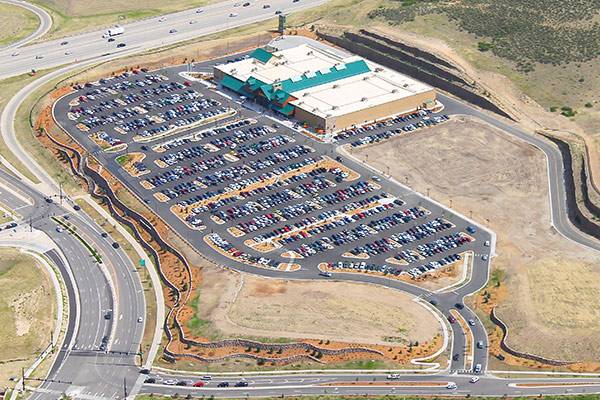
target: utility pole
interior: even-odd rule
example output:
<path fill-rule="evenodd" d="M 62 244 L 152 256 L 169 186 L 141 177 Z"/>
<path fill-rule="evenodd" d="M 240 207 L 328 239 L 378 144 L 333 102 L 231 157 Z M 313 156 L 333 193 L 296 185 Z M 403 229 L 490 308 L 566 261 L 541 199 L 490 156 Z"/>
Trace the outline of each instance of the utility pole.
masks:
<path fill-rule="evenodd" d="M 143 352 L 142 345 L 140 342 L 139 349 L 140 363 L 140 367 L 144 366 L 143 365 Z"/>

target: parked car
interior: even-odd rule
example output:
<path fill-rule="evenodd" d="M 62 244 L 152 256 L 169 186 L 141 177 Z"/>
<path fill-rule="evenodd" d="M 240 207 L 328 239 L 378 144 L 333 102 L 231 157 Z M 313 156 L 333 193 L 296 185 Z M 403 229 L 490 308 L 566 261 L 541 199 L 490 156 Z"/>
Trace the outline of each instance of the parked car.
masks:
<path fill-rule="evenodd" d="M 219 382 L 217 386 L 218 387 L 228 387 L 230 386 L 229 382 L 225 382 L 225 381 L 223 382 Z"/>

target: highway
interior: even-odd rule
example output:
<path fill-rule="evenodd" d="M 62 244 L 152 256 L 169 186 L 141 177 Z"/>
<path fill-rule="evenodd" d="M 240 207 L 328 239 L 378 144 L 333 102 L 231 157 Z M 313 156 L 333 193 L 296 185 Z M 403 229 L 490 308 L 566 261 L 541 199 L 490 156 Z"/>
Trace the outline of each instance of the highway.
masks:
<path fill-rule="evenodd" d="M 54 77 L 81 66 L 116 57 L 271 18 L 277 8 L 287 12 L 316 5 L 323 2 L 302 0 L 298 3 L 278 0 L 253 2 L 250 7 L 235 7 L 231 1 L 203 7 L 201 13 L 191 10 L 169 15 L 160 23 L 158 17 L 125 25 L 126 32 L 111 43 L 102 38 L 102 31 L 92 32 L 65 39 L 69 44 L 61 46 L 59 41 L 44 42 L 20 48 L 17 56 L 12 49 L 0 49 L 0 78 L 18 75 L 34 69 L 44 69 L 72 63 L 56 73 L 35 81 L 11 100 L 2 113 L 0 128 L 9 148 L 41 178 L 44 185 L 37 187 L 0 169 L 0 180 L 23 193 L 34 201 L 34 206 L 24 207 L 15 199 L 9 207 L 21 207 L 20 212 L 25 218 L 34 220 L 34 227 L 45 232 L 55 240 L 65 256 L 66 262 L 56 253 L 47 254 L 57 265 L 67 281 L 71 313 L 67 337 L 49 375 L 54 382 L 47 382 L 31 397 L 37 399 L 55 398 L 64 391 L 78 398 L 118 398 L 122 396 L 124 383 L 131 385 L 140 377 L 134 354 L 138 348 L 144 324 L 136 322 L 145 312 L 145 301 L 139 280 L 124 252 L 111 246 L 111 242 L 100 237 L 101 228 L 82 213 L 67 212 L 55 203 L 47 203 L 43 197 L 56 192 L 56 185 L 17 142 L 13 123 L 17 108 L 30 92 Z M 363 380 L 363 375 L 305 373 L 292 377 L 279 375 L 273 378 L 245 377 L 253 385 L 242 389 L 217 389 L 212 383 L 206 390 L 151 384 L 143 385 L 142 392 L 185 393 L 190 390 L 203 394 L 227 397 L 316 394 L 472 394 L 501 395 L 587 393 L 600 392 L 600 384 L 596 380 L 589 386 L 549 386 L 544 388 L 516 387 L 515 381 L 483 376 L 478 383 L 470 384 L 468 375 L 449 375 L 447 371 L 434 376 L 408 375 L 402 380 L 417 381 L 457 382 L 458 389 L 453 391 L 441 386 L 381 386 L 368 383 L 351 386 L 339 381 Z M 565 190 L 562 174 L 562 159 L 558 150 L 550 143 L 456 99 L 440 95 L 448 114 L 467 114 L 481 119 L 540 148 L 547 156 L 552 224 L 565 237 L 585 246 L 600 250 L 600 244 L 573 227 L 567 219 Z M 437 308 L 444 314 L 465 296 L 484 286 L 488 278 L 489 261 L 475 266 L 472 279 L 458 291 L 436 294 Z M 83 237 L 95 246 L 103 256 L 104 265 L 96 264 L 78 240 L 66 232 L 56 233 L 56 224 L 48 217 L 65 214 Z M 433 295 L 414 286 L 366 275 L 333 274 L 335 279 L 359 281 L 393 287 L 429 301 Z M 475 340 L 483 340 L 487 345 L 487 336 L 481 321 L 467 308 L 458 311 L 466 319 L 474 319 L 478 322 L 472 329 Z M 455 325 L 452 341 L 456 353 L 465 344 L 464 333 Z M 475 352 L 475 361 L 487 366 L 487 352 L 485 348 Z M 110 337 L 107 353 L 97 350 L 103 336 Z M 452 363 L 451 370 L 460 370 L 464 363 L 463 357 Z M 384 375 L 368 375 L 369 382 L 386 380 Z M 252 272 L 272 276 L 272 271 L 252 269 Z M 124 51 L 117 51 L 115 43 L 127 43 Z M 112 310 L 112 317 L 105 320 L 106 310 Z M 366 167 L 356 164 L 355 168 L 364 171 Z M 226 378 L 232 382 L 242 376 Z M 559 379 L 562 384 L 573 379 Z M 267 2 L 272 8 L 262 8 Z"/>
<path fill-rule="evenodd" d="M 250 6 L 244 7 L 241 0 L 229 0 L 202 7 L 202 13 L 197 13 L 198 8 L 158 17 L 146 19 L 123 25 L 126 33 L 114 37 L 116 41 L 110 42 L 102 37 L 106 29 L 88 32 L 72 37 L 38 43 L 19 49 L 18 54 L 8 49 L 0 50 L 0 79 L 29 72 L 33 69 L 41 70 L 68 64 L 93 61 L 100 57 L 113 58 L 126 54 L 132 50 L 138 52 L 196 38 L 200 36 L 274 18 L 276 10 L 288 13 L 323 4 L 326 0 L 301 0 L 297 2 L 290 0 L 252 0 Z M 125 43 L 127 47 L 119 48 L 115 47 L 120 43 Z M 270 8 L 262 8 L 268 4 Z M 60 45 L 66 41 L 67 45 Z M 177 32 L 170 33 L 171 29 Z"/>
<path fill-rule="evenodd" d="M 101 395 L 110 398 L 121 396 L 124 377 L 133 386 L 139 370 L 136 366 L 136 357 L 145 323 L 138 323 L 138 318 L 145 316 L 145 301 L 140 281 L 131 262 L 122 250 L 113 248 L 111 239 L 99 236 L 102 230 L 88 217 L 80 213 L 67 211 L 55 202 L 47 203 L 44 196 L 0 168 L 0 179 L 4 185 L 18 192 L 32 200 L 32 205 L 27 204 L 15 196 L 2 196 L 8 207 L 18 210 L 23 217 L 21 225 L 28 226 L 31 219 L 33 229 L 41 230 L 51 237 L 64 255 L 65 259 L 55 252 L 45 254 L 58 266 L 65 281 L 69 299 L 69 317 L 67 334 L 47 378 L 56 382 L 48 382 L 31 398 L 38 399 L 56 399 L 57 393 L 68 392 L 89 395 Z M 98 264 L 78 239 L 65 230 L 59 233 L 56 229 L 58 225 L 50 217 L 66 216 L 78 233 L 102 255 L 103 265 Z M 103 336 L 109 337 L 107 352 L 99 351 Z M 110 311 L 110 319 L 105 318 Z"/>
<path fill-rule="evenodd" d="M 24 8 L 36 15 L 40 22 L 36 30 L 26 37 L 5 47 L 0 48 L 0 51 L 11 49 L 13 49 L 12 54 L 17 54 L 20 52 L 14 50 L 38 39 L 44 36 L 49 31 L 52 26 L 52 18 L 44 9 L 34 4 L 19 0 L 0 0 L 0 2 L 9 4 Z"/>

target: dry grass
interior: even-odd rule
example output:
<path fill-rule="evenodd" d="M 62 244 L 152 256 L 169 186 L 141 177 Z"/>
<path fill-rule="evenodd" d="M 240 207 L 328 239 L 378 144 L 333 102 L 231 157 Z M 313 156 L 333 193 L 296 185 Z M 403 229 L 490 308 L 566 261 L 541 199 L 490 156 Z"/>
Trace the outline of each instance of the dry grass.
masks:
<path fill-rule="evenodd" d="M 56 311 L 52 285 L 49 278 L 44 272 L 40 273 L 41 268 L 33 257 L 19 252 L 15 250 L 3 248 L 0 252 L 0 287 L 4 288 L 0 302 L 0 387 L 8 386 L 8 378 L 19 375 L 22 368 L 27 368 L 50 341 L 50 336 Z"/>
<path fill-rule="evenodd" d="M 0 32 L 0 47 L 13 43 L 26 37 L 30 34 L 35 31 L 39 23 L 39 21 L 33 13 L 21 7 L 5 3 L 0 3 L 0 25 L 2 29 Z"/>
<path fill-rule="evenodd" d="M 507 300 L 498 308 L 498 314 L 511 327 L 510 344 L 519 349 L 548 357 L 578 360 L 598 359 L 600 351 L 597 345 L 597 336 L 600 332 L 600 307 L 594 297 L 600 287 L 598 276 L 600 269 L 597 265 L 598 254 L 565 239 L 550 227 L 545 161 L 541 152 L 530 146 L 481 123 L 459 121 L 445 124 L 407 137 L 403 137 L 358 152 L 359 158 L 369 154 L 369 160 L 374 160 L 374 166 L 383 170 L 389 164 L 392 175 L 403 181 L 408 177 L 409 186 L 421 192 L 430 191 L 431 197 L 458 210 L 491 227 L 498 235 L 497 257 L 493 262 L 494 269 L 506 272 L 500 279 L 508 290 Z"/>
<path fill-rule="evenodd" d="M 439 324 L 431 314 L 403 293 L 370 285 L 340 282 L 290 281 L 268 279 L 244 274 L 240 283 L 239 275 L 229 272 L 217 272 L 206 267 L 203 271 L 203 282 L 199 289 L 198 316 L 208 321 L 223 336 L 234 336 L 305 339 L 310 338 L 369 344 L 404 343 L 411 341 L 430 341 L 439 331 Z"/>
<path fill-rule="evenodd" d="M 45 8 L 51 15 L 53 19 L 53 26 L 46 38 L 52 39 L 80 32 L 90 31 L 111 25 L 129 23 L 140 19 L 206 5 L 212 2 L 207 0 L 175 0 L 167 2 L 156 0 L 121 2 L 117 0 L 87 1 L 74 0 L 34 0 L 33 2 Z"/>

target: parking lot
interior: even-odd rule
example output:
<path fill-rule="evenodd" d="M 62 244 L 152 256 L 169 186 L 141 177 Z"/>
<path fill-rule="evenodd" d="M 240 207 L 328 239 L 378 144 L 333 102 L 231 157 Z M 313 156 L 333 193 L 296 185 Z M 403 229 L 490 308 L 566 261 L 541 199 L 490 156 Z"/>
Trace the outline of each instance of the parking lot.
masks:
<path fill-rule="evenodd" d="M 139 71 L 86 84 L 58 101 L 55 107 L 55 117 L 61 126 L 176 231 L 201 252 L 223 264 L 274 269 L 282 271 L 313 270 L 325 262 L 330 268 L 376 271 L 418 277 L 461 260 L 461 254 L 473 248 L 479 233 L 459 217 L 335 151 L 339 145 L 355 147 L 381 141 L 399 135 L 418 134 L 419 130 L 446 120 L 447 116 L 422 111 L 363 127 L 357 127 L 334 135 L 333 144 L 317 141 L 287 127 L 266 115 L 251 110 L 195 81 L 181 78 L 178 67 L 157 71 Z M 120 159 L 135 159 L 128 170 Z"/>

